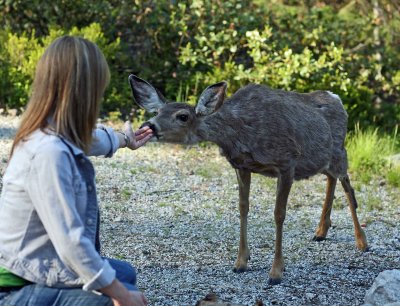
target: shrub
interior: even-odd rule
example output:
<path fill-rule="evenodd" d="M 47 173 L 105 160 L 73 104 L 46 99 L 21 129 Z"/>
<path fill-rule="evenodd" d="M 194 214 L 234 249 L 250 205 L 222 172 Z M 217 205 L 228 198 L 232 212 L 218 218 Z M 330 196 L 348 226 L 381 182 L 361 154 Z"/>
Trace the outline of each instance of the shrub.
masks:
<path fill-rule="evenodd" d="M 394 164 L 390 161 L 390 157 L 394 155 L 398 149 L 397 136 L 397 128 L 392 137 L 383 135 L 376 129 L 371 129 L 361 130 L 358 124 L 355 129 L 352 133 L 350 133 L 346 141 L 350 171 L 360 180 L 364 183 L 368 183 L 373 177 L 378 176 L 385 178 L 391 185 L 398 186 L 400 182 L 400 177 L 398 174 L 399 166 Z"/>
<path fill-rule="evenodd" d="M 376 28 L 369 18 L 348 18 L 348 15 L 339 14 L 329 7 L 313 8 L 305 14 L 293 7 L 278 6 L 280 7 L 267 7 L 263 13 L 264 21 L 254 24 L 250 17 L 241 19 L 240 31 L 234 23 L 222 22 L 210 30 L 207 23 L 200 23 L 191 38 L 180 49 L 180 67 L 177 71 L 197 71 L 189 76 L 183 74 L 192 89 L 188 100 L 193 100 L 205 86 L 223 79 L 229 81 L 231 93 L 249 82 L 263 83 L 272 87 L 303 92 L 319 89 L 333 91 L 341 97 L 349 114 L 349 126 L 353 127 L 357 122 L 363 127 L 370 125 L 379 125 L 390 130 L 400 119 L 399 82 L 400 56 L 392 52 L 398 47 L 392 44 L 377 46 L 372 38 Z M 382 49 L 391 53 L 391 59 L 380 56 Z M 394 58 L 398 59 L 397 63 L 392 62 Z"/>
<path fill-rule="evenodd" d="M 391 166 L 388 170 L 386 177 L 387 180 L 389 184 L 396 187 L 400 187 L 400 166 Z"/>
<path fill-rule="evenodd" d="M 201 91 L 211 83 L 224 79 L 229 82 L 229 93 L 250 82 L 260 82 L 271 86 L 303 92 L 318 89 L 328 89 L 340 95 L 349 114 L 349 125 L 352 129 L 358 121 L 362 129 L 370 125 L 380 126 L 384 130 L 391 131 L 400 119 L 400 40 L 397 34 L 400 30 L 400 13 L 390 1 L 377 1 L 371 4 L 367 1 L 285 1 L 237 0 L 217 1 L 195 0 L 180 1 L 162 0 L 125 1 L 103 0 L 92 2 L 77 0 L 67 1 L 55 0 L 45 5 L 35 1 L 14 0 L 0 3 L 0 25 L 9 32 L 0 31 L 1 48 L 8 39 L 8 34 L 35 39 L 41 44 L 43 37 L 49 36 L 56 23 L 68 34 L 74 26 L 82 30 L 94 23 L 101 24 L 101 30 L 105 44 L 104 49 L 112 71 L 112 83 L 107 92 L 104 105 L 104 112 L 119 111 L 123 116 L 130 112 L 131 99 L 129 87 L 126 78 L 130 72 L 149 80 L 169 98 L 179 97 L 194 102 Z M 0 83 L 0 103 L 4 105 L 23 104 L 27 81 L 25 74 L 20 75 L 10 63 L 9 54 L 0 48 L 0 76 L 4 77 Z M 111 52 L 107 52 L 108 45 L 118 41 L 118 48 L 110 47 Z M 376 3 L 380 6 L 380 13 L 372 9 Z"/>
<path fill-rule="evenodd" d="M 123 84 L 118 79 L 113 78 L 117 72 L 114 65 L 115 59 L 120 50 L 120 43 L 119 39 L 109 42 L 105 37 L 99 24 L 94 23 L 84 28 L 80 29 L 73 27 L 69 32 L 55 27 L 51 27 L 47 36 L 36 38 L 34 34 L 23 33 L 19 35 L 4 31 L 0 31 L 0 42 L 5 47 L 0 50 L 0 61 L 2 65 L 0 72 L 1 79 L 0 87 L 1 91 L 0 98 L 0 107 L 22 109 L 28 101 L 30 92 L 30 88 L 34 75 L 37 62 L 47 46 L 56 38 L 66 34 L 82 36 L 96 43 L 101 49 L 110 64 L 112 78 L 104 99 L 103 108 L 103 112 L 109 112 L 118 108 L 128 108 L 126 95 L 129 94 L 128 88 L 124 88 Z"/>

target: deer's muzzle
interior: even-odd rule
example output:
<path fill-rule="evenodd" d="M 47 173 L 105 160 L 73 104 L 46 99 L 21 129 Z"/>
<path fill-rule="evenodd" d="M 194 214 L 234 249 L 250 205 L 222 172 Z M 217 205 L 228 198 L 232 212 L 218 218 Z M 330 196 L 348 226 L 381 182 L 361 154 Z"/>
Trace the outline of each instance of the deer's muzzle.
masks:
<path fill-rule="evenodd" d="M 147 126 L 153 131 L 153 136 L 157 137 L 158 140 L 159 136 L 157 132 L 156 126 L 153 124 L 147 121 L 148 122 L 144 122 L 140 127 L 141 128 Z"/>

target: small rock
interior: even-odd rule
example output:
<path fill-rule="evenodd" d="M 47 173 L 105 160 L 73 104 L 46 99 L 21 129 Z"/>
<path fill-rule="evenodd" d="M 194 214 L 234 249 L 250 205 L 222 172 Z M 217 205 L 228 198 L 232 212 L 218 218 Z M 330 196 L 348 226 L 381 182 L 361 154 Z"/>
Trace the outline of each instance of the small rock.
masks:
<path fill-rule="evenodd" d="M 224 302 L 218 301 L 218 298 L 216 294 L 212 292 L 208 294 L 207 294 L 205 298 L 199 301 L 194 305 L 199 306 L 245 306 L 241 304 L 235 304 Z M 255 305 L 259 305 L 261 304 L 257 304 Z"/>
<path fill-rule="evenodd" d="M 9 109 L 7 112 L 9 116 L 14 117 L 16 117 L 18 112 L 18 110 L 16 109 Z"/>
<path fill-rule="evenodd" d="M 376 278 L 371 288 L 367 292 L 365 298 L 365 302 L 364 306 L 383 306 L 388 305 L 392 306 L 396 305 L 400 305 L 400 270 L 387 270 L 380 273 Z"/>
<path fill-rule="evenodd" d="M 311 300 L 316 297 L 316 294 L 307 292 L 305 295 L 308 300 Z"/>

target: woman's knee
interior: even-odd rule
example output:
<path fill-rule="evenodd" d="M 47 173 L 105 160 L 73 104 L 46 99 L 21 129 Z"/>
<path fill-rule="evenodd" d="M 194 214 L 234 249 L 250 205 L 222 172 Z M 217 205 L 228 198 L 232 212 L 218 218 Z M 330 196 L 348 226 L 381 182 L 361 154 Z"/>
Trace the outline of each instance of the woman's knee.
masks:
<path fill-rule="evenodd" d="M 106 258 L 109 262 L 116 272 L 116 278 L 120 281 L 124 283 L 128 283 L 131 284 L 135 286 L 136 285 L 137 277 L 137 273 L 135 268 L 129 263 L 125 261 L 120 260 L 111 258 Z"/>

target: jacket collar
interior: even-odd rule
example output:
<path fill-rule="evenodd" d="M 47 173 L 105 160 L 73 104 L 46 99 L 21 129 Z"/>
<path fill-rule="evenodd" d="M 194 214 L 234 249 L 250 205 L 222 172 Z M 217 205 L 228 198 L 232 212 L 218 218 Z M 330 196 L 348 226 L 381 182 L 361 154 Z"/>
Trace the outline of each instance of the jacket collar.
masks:
<path fill-rule="evenodd" d="M 54 120 L 51 116 L 47 119 L 48 125 L 44 130 L 45 133 L 56 136 L 57 137 L 69 148 L 72 154 L 76 156 L 81 155 L 85 155 L 84 151 L 62 135 L 55 132 L 55 125 Z"/>

